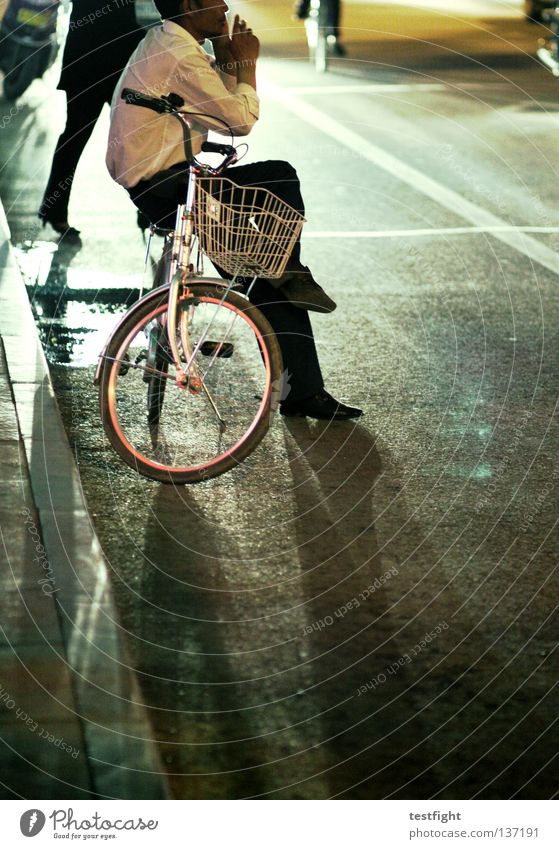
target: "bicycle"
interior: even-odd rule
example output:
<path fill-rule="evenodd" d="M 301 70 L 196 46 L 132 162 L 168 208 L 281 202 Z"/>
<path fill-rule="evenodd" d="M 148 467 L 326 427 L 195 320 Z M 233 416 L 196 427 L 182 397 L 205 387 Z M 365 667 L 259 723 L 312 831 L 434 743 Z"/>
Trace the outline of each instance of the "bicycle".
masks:
<path fill-rule="evenodd" d="M 282 275 L 305 218 L 270 192 L 261 188 L 240 188 L 219 174 L 239 159 L 234 146 L 206 141 L 201 149 L 224 157 L 217 169 L 201 163 L 193 156 L 187 115 L 179 110 L 183 99 L 173 93 L 158 99 L 126 88 L 121 95 L 127 104 L 174 116 L 181 122 L 189 178 L 184 201 L 178 204 L 174 229 L 164 233 L 164 246 L 156 274 L 157 287 L 148 292 L 124 315 L 101 352 L 96 373 L 102 422 L 108 440 L 121 459 L 140 474 L 160 482 L 175 484 L 195 483 L 218 476 L 242 462 L 264 438 L 281 399 L 283 366 L 278 341 L 269 323 L 247 297 L 257 277 L 277 278 Z M 230 280 L 198 278 L 201 257 L 207 256 L 230 276 Z M 199 249 L 196 269 L 191 261 L 196 241 Z M 239 278 L 251 280 L 243 284 L 245 295 L 239 292 Z"/>

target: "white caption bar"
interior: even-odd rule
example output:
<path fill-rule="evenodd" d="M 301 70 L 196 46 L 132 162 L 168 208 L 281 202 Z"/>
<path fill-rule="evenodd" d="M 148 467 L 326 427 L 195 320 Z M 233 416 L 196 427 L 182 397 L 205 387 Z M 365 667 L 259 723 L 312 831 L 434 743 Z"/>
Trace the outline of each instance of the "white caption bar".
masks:
<path fill-rule="evenodd" d="M 555 849 L 559 843 L 556 803 L 541 801 L 309 801 L 96 801 L 38 801 L 35 806 L 30 801 L 0 801 L 3 827 L 2 844 L 7 847 L 32 846 L 32 840 L 37 837 L 37 845 L 110 845 L 122 847 L 150 846 L 240 849 L 285 849 L 289 847 L 317 846 L 321 849 L 338 849 L 352 845 L 388 849 L 413 846 L 497 847 Z"/>

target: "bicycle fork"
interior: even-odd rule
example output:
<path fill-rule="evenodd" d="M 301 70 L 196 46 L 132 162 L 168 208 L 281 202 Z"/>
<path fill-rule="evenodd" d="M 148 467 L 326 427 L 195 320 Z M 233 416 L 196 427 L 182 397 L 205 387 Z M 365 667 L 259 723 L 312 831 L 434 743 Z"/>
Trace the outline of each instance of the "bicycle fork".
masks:
<path fill-rule="evenodd" d="M 192 357 L 189 350 L 184 350 L 184 354 L 187 360 L 187 370 L 183 370 L 178 343 L 177 322 L 180 289 L 182 282 L 182 269 L 188 269 L 192 242 L 193 228 L 193 207 L 195 194 L 196 178 L 195 170 L 191 165 L 187 192 L 186 203 L 178 206 L 176 218 L 169 273 L 170 286 L 167 316 L 167 334 L 169 345 L 175 368 L 175 378 L 177 385 L 182 388 L 189 388 L 195 392 L 199 392 L 201 388 L 201 382 L 197 376 L 191 373 L 192 367 Z M 186 327 L 181 329 L 182 344 L 189 347 L 187 319 Z M 185 247 L 187 252 L 184 260 Z"/>

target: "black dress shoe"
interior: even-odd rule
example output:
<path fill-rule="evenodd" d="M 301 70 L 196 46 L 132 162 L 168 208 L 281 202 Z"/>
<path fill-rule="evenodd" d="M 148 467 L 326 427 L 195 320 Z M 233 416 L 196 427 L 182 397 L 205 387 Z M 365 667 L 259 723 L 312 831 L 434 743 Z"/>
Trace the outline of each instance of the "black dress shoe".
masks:
<path fill-rule="evenodd" d="M 284 416 L 293 417 L 308 417 L 321 420 L 345 420 L 359 417 L 364 413 L 361 409 L 348 406 L 341 403 L 335 399 L 324 389 L 314 395 L 302 400 L 292 402 L 284 401 L 280 406 L 280 414 Z"/>
<path fill-rule="evenodd" d="M 46 227 L 47 223 L 61 236 L 69 240 L 79 240 L 80 231 L 68 224 L 68 221 L 61 221 L 53 220 L 45 214 L 40 212 L 38 216 L 42 222 L 43 228 Z"/>

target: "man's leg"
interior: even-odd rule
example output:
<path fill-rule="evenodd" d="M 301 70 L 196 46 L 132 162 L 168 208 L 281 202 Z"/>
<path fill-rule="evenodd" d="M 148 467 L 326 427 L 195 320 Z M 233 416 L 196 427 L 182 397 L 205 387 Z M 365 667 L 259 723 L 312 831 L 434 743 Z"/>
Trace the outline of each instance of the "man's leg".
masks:
<path fill-rule="evenodd" d="M 58 140 L 54 155 L 49 178 L 39 213 L 40 217 L 47 221 L 60 223 L 68 221 L 68 208 L 71 188 L 76 168 L 79 160 L 105 102 L 105 92 L 96 93 L 94 88 L 86 93 L 75 96 L 68 94 L 67 119 L 65 128 Z"/>
<path fill-rule="evenodd" d="M 307 18 L 310 10 L 311 0 L 297 0 L 294 7 L 293 13 L 296 18 L 303 20 Z"/>
<path fill-rule="evenodd" d="M 295 307 L 276 289 L 269 285 L 268 281 L 259 278 L 254 285 L 249 296 L 251 301 L 264 315 L 270 323 L 277 337 L 283 360 L 286 382 L 284 386 L 285 397 L 281 400 L 298 401 L 320 392 L 324 385 L 315 344 L 311 323 L 307 312 Z"/>
<path fill-rule="evenodd" d="M 294 167 L 285 161 L 272 160 L 243 166 L 229 168 L 222 174 L 240 188 L 250 187 L 266 189 L 303 215 L 305 211 L 298 177 Z M 336 304 L 324 291 L 313 278 L 309 269 L 302 265 L 300 257 L 301 246 L 299 238 L 291 251 L 283 277 L 269 281 L 271 286 L 281 289 L 286 298 L 298 308 L 326 313 L 332 312 L 336 308 Z M 225 191 L 221 199 L 225 203 L 242 204 L 242 191 Z M 254 204 L 258 206 L 259 200 L 257 192 Z"/>
<path fill-rule="evenodd" d="M 332 35 L 336 38 L 338 38 L 340 34 L 339 26 L 340 24 L 340 0 L 328 0 L 328 20 L 327 18 L 328 33 Z"/>
<path fill-rule="evenodd" d="M 296 171 L 290 163 L 280 160 L 270 160 L 242 166 L 233 166 L 225 170 L 222 175 L 242 187 L 261 187 L 268 190 L 295 209 L 302 215 L 306 214 L 300 187 L 299 179 Z M 300 263 L 300 241 L 298 240 L 294 248 L 288 267 L 297 267 Z"/>
<path fill-rule="evenodd" d="M 278 339 L 284 364 L 284 382 L 279 413 L 286 416 L 307 417 L 328 420 L 346 420 L 360 417 L 362 413 L 360 409 L 341 404 L 325 390 L 311 325 L 307 312 L 295 307 L 283 297 L 280 290 L 274 289 L 266 280 L 257 280 L 249 295 L 251 301 L 263 313 L 270 323 Z"/>
<path fill-rule="evenodd" d="M 308 397 L 322 389 L 324 384 L 319 363 L 311 324 L 306 310 L 293 305 L 276 285 L 280 281 L 259 279 L 251 290 L 250 299 L 264 314 L 272 326 L 278 338 L 285 367 L 289 375 L 290 387 L 289 400 L 297 400 Z M 262 187 L 271 191 L 303 215 L 305 210 L 298 177 L 294 168 L 288 162 L 272 160 L 227 169 L 223 174 L 237 185 Z M 289 262 L 292 267 L 300 267 L 300 244 L 298 241 Z"/>

